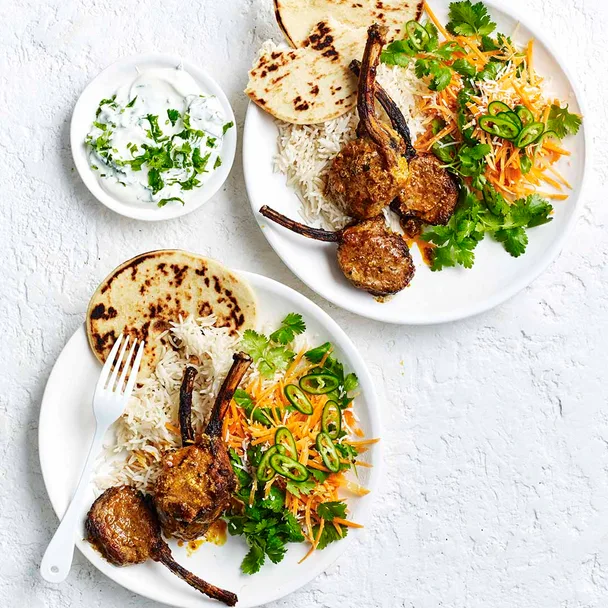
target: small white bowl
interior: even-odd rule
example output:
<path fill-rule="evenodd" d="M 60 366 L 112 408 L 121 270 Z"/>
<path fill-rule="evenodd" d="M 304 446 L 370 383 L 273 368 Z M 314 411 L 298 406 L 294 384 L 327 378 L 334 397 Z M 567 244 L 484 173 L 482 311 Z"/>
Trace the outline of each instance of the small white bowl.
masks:
<path fill-rule="evenodd" d="M 206 72 L 194 65 L 176 56 L 161 54 L 150 54 L 130 57 L 119 60 L 104 70 L 86 87 L 75 105 L 71 121 L 70 140 L 74 162 L 83 181 L 91 193 L 103 204 L 117 213 L 131 218 L 149 221 L 156 221 L 176 218 L 190 213 L 207 201 L 219 190 L 226 180 L 232 167 L 236 151 L 237 139 L 236 122 L 233 111 L 227 98 L 220 86 Z M 215 95 L 220 103 L 226 116 L 226 122 L 232 121 L 236 127 L 228 130 L 225 136 L 221 153 L 222 164 L 185 205 L 167 205 L 161 208 L 152 203 L 135 204 L 122 202 L 103 189 L 89 163 L 87 148 L 84 142 L 95 118 L 95 113 L 101 99 L 111 97 L 121 85 L 136 77 L 138 68 L 141 71 L 154 68 L 174 68 L 180 65 L 191 75 L 204 92 Z"/>

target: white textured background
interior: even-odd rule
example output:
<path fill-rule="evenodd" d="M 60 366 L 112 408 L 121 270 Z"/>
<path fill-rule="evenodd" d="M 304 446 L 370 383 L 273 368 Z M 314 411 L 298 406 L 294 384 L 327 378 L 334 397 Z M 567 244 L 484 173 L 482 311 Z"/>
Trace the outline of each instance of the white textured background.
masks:
<path fill-rule="evenodd" d="M 224 86 L 242 128 L 246 102 L 243 91 L 248 65 L 259 42 L 276 33 L 269 0 L 90 0 L 0 0 L 0 252 L 2 263 L 0 322 L 5 335 L 0 352 L 0 604 L 1 608 L 158 607 L 118 587 L 93 569 L 78 553 L 68 582 L 60 586 L 47 585 L 37 576 L 38 563 L 57 523 L 43 488 L 36 445 L 39 404 L 50 369 L 69 336 L 82 323 L 87 301 L 98 281 L 117 264 L 139 252 L 162 247 L 183 247 L 216 257 L 232 266 L 267 274 L 303 292 L 331 313 L 365 354 L 380 389 L 386 426 L 387 474 L 374 518 L 362 540 L 323 577 L 272 607 L 355 606 L 486 608 L 605 608 L 608 604 L 608 407 L 605 380 L 608 349 L 608 243 L 606 86 L 608 7 L 606 0 L 512 0 L 557 42 L 585 92 L 595 160 L 582 215 L 563 254 L 538 281 L 505 305 L 474 319 L 445 326 L 401 329 L 357 318 L 320 300 L 292 276 L 272 251 L 255 224 L 246 199 L 240 159 L 223 191 L 197 212 L 169 223 L 149 224 L 124 219 L 101 206 L 89 194 L 72 167 L 68 135 L 71 110 L 81 90 L 103 67 L 121 56 L 159 50 L 183 55 L 209 70 Z"/>

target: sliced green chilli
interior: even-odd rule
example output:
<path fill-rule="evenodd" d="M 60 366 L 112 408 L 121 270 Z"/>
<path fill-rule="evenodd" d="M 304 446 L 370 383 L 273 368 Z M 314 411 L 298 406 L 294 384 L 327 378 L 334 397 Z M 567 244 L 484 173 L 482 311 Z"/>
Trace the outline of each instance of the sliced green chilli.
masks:
<path fill-rule="evenodd" d="M 312 374 L 309 374 L 301 378 L 299 382 L 300 388 L 310 394 L 326 394 L 336 389 L 340 385 L 340 380 L 335 375 L 328 373 L 316 373 Z"/>
<path fill-rule="evenodd" d="M 316 447 L 320 454 L 325 465 L 330 472 L 337 473 L 340 469 L 340 458 L 333 442 L 330 436 L 326 432 L 322 431 L 316 436 Z"/>
<path fill-rule="evenodd" d="M 280 427 L 276 430 L 275 437 L 275 445 L 278 446 L 284 447 L 286 451 L 285 453 L 292 458 L 297 459 L 297 448 L 295 440 L 290 430 L 286 427 Z"/>
<path fill-rule="evenodd" d="M 534 143 L 543 135 L 545 128 L 544 122 L 534 122 L 523 129 L 520 133 L 515 142 L 515 145 L 520 148 L 523 148 Z"/>
<path fill-rule="evenodd" d="M 313 407 L 312 405 L 302 390 L 297 385 L 289 384 L 284 389 L 284 394 L 289 401 L 299 412 L 307 415 L 311 415 L 313 411 Z"/>
<path fill-rule="evenodd" d="M 513 124 L 517 126 L 520 131 L 524 126 L 519 116 L 513 111 L 507 112 L 502 112 L 497 115 L 499 117 L 503 117 L 509 119 Z"/>
<path fill-rule="evenodd" d="M 406 23 L 406 29 L 410 43 L 418 51 L 424 50 L 430 40 L 429 32 L 418 22 L 414 20 L 411 20 Z"/>
<path fill-rule="evenodd" d="M 523 154 L 520 159 L 520 166 L 522 174 L 526 174 L 529 173 L 532 167 L 532 162 L 529 156 Z"/>
<path fill-rule="evenodd" d="M 338 438 L 341 430 L 342 422 L 341 409 L 335 401 L 328 401 L 325 405 L 322 414 L 321 422 L 323 431 L 333 440 Z"/>
<path fill-rule="evenodd" d="M 534 116 L 530 110 L 526 107 L 521 105 L 520 106 L 516 106 L 515 111 L 525 126 L 534 122 Z"/>
<path fill-rule="evenodd" d="M 478 118 L 478 123 L 481 129 L 492 135 L 501 137 L 507 139 L 513 139 L 517 137 L 520 131 L 517 126 L 510 119 L 503 116 L 497 116 L 485 115 Z"/>
<path fill-rule="evenodd" d="M 493 116 L 495 116 L 502 112 L 508 112 L 512 109 L 506 104 L 500 101 L 492 101 L 488 106 L 488 113 Z"/>
<path fill-rule="evenodd" d="M 293 481 L 302 482 L 307 480 L 310 474 L 307 468 L 296 460 L 286 455 L 275 453 L 270 458 L 270 464 L 275 472 Z"/>
<path fill-rule="evenodd" d="M 263 455 L 258 466 L 256 475 L 258 480 L 261 482 L 266 482 L 273 478 L 275 474 L 275 470 L 271 467 L 270 462 L 271 457 L 276 454 L 279 454 L 279 447 L 275 445 L 269 448 Z"/>

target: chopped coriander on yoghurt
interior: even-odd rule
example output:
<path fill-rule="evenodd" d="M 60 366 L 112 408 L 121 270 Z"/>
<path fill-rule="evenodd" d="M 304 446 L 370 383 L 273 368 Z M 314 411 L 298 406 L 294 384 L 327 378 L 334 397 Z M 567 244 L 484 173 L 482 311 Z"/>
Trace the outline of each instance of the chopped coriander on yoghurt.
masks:
<path fill-rule="evenodd" d="M 217 97 L 204 93 L 190 75 L 181 68 L 162 68 L 144 71 L 110 97 L 100 100 L 92 126 L 85 140 L 89 154 L 89 163 L 103 188 L 110 194 L 123 202 L 141 205 L 153 203 L 158 206 L 186 204 L 221 164 L 221 151 L 226 132 L 235 126 L 226 117 Z"/>

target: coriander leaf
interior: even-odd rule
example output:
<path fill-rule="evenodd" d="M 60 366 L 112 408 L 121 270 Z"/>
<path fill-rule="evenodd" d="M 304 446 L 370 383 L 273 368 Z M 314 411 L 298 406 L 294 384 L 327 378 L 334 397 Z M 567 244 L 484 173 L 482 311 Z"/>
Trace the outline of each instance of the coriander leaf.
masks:
<path fill-rule="evenodd" d="M 172 109 L 167 109 L 167 114 L 172 126 L 176 126 L 175 125 L 180 117 L 180 113 L 178 110 Z"/>
<path fill-rule="evenodd" d="M 295 356 L 295 353 L 283 347 L 272 347 L 267 351 L 266 360 L 277 370 L 282 370 L 286 369 Z"/>
<path fill-rule="evenodd" d="M 327 479 L 329 475 L 329 474 L 324 471 L 321 471 L 317 469 L 308 468 L 309 471 L 311 475 L 315 478 L 317 482 L 322 483 L 324 483 Z"/>
<path fill-rule="evenodd" d="M 267 408 L 255 408 L 255 404 L 249 394 L 244 389 L 237 389 L 234 394 L 233 398 L 239 407 L 242 407 L 245 412 L 246 416 L 254 421 L 267 426 L 271 426 L 273 423 Z"/>
<path fill-rule="evenodd" d="M 151 168 L 148 174 L 148 184 L 151 189 L 152 194 L 157 194 L 164 186 L 164 182 L 160 175 L 160 172 L 155 168 Z"/>
<path fill-rule="evenodd" d="M 147 114 L 145 118 L 150 123 L 150 129 L 146 131 L 149 137 L 156 142 L 160 142 L 163 138 L 163 133 L 159 126 L 158 121 L 158 115 Z"/>
<path fill-rule="evenodd" d="M 295 356 L 293 352 L 282 346 L 271 346 L 267 337 L 252 330 L 246 330 L 241 341 L 241 348 L 251 356 L 258 367 L 261 374 L 267 377 L 272 377 L 276 371 L 282 370 L 286 368 Z"/>
<path fill-rule="evenodd" d="M 301 315 L 296 313 L 289 313 L 283 320 L 279 329 L 274 332 L 270 335 L 270 340 L 284 345 L 289 343 L 293 340 L 295 336 L 304 333 L 306 329 L 306 326 Z"/>
<path fill-rule="evenodd" d="M 506 251 L 514 257 L 518 257 L 525 252 L 528 241 L 528 237 L 523 227 L 516 227 L 518 228 L 503 229 L 496 231 L 493 235 L 496 240 L 502 243 Z"/>
<path fill-rule="evenodd" d="M 272 563 L 276 564 L 282 561 L 286 551 L 285 543 L 279 536 L 275 535 L 270 535 L 267 540 L 265 548 L 266 555 L 268 556 Z"/>
<path fill-rule="evenodd" d="M 192 163 L 197 172 L 200 173 L 204 171 L 211 154 L 210 152 L 201 157 L 201 152 L 200 147 L 195 147 L 192 156 Z"/>
<path fill-rule="evenodd" d="M 128 108 L 133 107 L 138 97 L 137 95 L 124 107 Z"/>
<path fill-rule="evenodd" d="M 473 77 L 476 73 L 476 68 L 470 62 L 465 59 L 456 59 L 452 65 L 452 69 L 463 76 Z"/>
<path fill-rule="evenodd" d="M 435 91 L 440 91 L 446 88 L 451 82 L 452 72 L 449 67 L 438 67 L 433 69 L 433 77 L 429 85 L 429 89 Z"/>
<path fill-rule="evenodd" d="M 483 36 L 487 36 L 495 30 L 496 24 L 492 22 L 486 8 L 481 1 L 474 4 L 469 0 L 450 3 L 449 12 L 449 21 L 445 28 L 451 33 L 455 35 L 471 36 L 477 34 Z"/>
<path fill-rule="evenodd" d="M 582 123 L 582 119 L 580 115 L 568 112 L 568 105 L 564 108 L 562 108 L 558 105 L 552 103 L 547 124 L 547 130 L 554 131 L 559 139 L 563 139 L 567 135 L 575 135 L 578 131 Z"/>
<path fill-rule="evenodd" d="M 272 486 L 268 495 L 268 496 L 261 501 L 261 505 L 265 508 L 269 509 L 274 512 L 277 513 L 281 512 L 285 505 L 285 496 L 283 492 L 276 487 Z"/>
<path fill-rule="evenodd" d="M 283 516 L 283 523 L 279 527 L 279 531 L 284 534 L 285 534 L 287 542 L 303 542 L 305 538 L 302 532 L 300 525 L 294 515 L 288 511 L 284 511 Z"/>
<path fill-rule="evenodd" d="M 359 384 L 357 376 L 353 373 L 349 373 L 346 377 L 344 381 L 344 391 L 349 392 L 355 390 Z"/>
<path fill-rule="evenodd" d="M 214 170 L 221 166 L 222 165 L 222 161 L 221 157 L 218 156 L 214 164 Z"/>
<path fill-rule="evenodd" d="M 256 361 L 262 359 L 264 356 L 264 352 L 268 345 L 268 341 L 265 335 L 259 334 L 253 330 L 249 329 L 244 332 L 242 341 L 241 342 L 241 348 Z"/>
<path fill-rule="evenodd" d="M 490 60 L 482 70 L 478 72 L 476 76 L 477 80 L 486 80 L 491 81 L 497 79 L 499 73 L 503 66 L 502 62 Z"/>
<path fill-rule="evenodd" d="M 225 123 L 222 128 L 222 134 L 225 135 L 228 130 L 234 126 L 234 124 L 231 120 L 230 122 Z"/>
<path fill-rule="evenodd" d="M 320 503 L 317 508 L 317 514 L 322 518 L 329 521 L 333 521 L 334 517 L 338 517 L 344 519 L 346 518 L 346 514 L 347 506 L 344 502 L 338 501 L 332 501 L 330 502 Z"/>
<path fill-rule="evenodd" d="M 293 495 L 297 497 L 301 497 L 301 494 L 308 495 L 314 489 L 316 485 L 316 481 L 310 479 L 306 481 L 298 482 L 291 480 L 287 480 L 286 485 L 286 490 Z"/>
<path fill-rule="evenodd" d="M 258 541 L 252 541 L 248 538 L 248 542 L 250 545 L 249 551 L 243 560 L 241 566 L 241 570 L 246 574 L 255 574 L 260 570 L 265 560 L 265 554 L 264 549 Z"/>
<path fill-rule="evenodd" d="M 339 526 L 342 535 L 340 535 L 333 524 L 324 526 L 317 547 L 318 550 L 322 550 L 327 547 L 330 543 L 341 540 L 347 536 L 348 530 L 345 526 Z M 317 538 L 319 533 L 319 526 L 316 524 L 313 528 L 313 534 L 314 538 Z"/>
<path fill-rule="evenodd" d="M 183 190 L 191 190 L 196 187 L 200 185 L 200 180 L 196 176 L 196 171 L 186 180 L 178 182 Z"/>
<path fill-rule="evenodd" d="M 160 200 L 157 204 L 157 206 L 162 208 L 163 207 L 170 202 L 176 201 L 181 202 L 183 206 L 185 204 L 183 200 L 181 198 L 177 197 L 170 197 L 168 198 L 164 198 Z"/>

